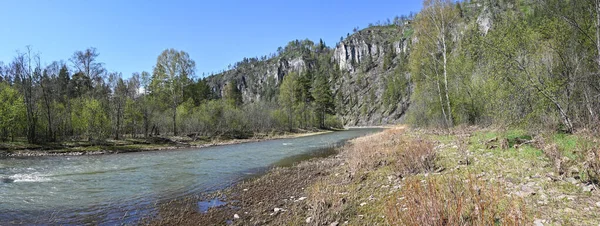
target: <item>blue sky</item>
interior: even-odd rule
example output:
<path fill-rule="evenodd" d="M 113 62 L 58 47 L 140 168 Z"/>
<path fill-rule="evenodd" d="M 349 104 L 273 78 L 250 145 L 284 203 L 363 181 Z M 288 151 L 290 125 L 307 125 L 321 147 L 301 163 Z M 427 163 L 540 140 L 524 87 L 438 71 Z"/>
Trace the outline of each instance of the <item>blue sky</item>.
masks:
<path fill-rule="evenodd" d="M 158 55 L 167 47 L 187 51 L 196 62 L 197 75 L 221 70 L 245 57 L 260 56 L 275 52 L 278 46 L 284 46 L 291 40 L 308 38 L 316 42 L 321 38 L 325 41 L 327 45 L 332 46 L 355 27 L 363 28 L 372 23 L 412 12 L 418 12 L 422 5 L 422 0 L 368 0 L 363 1 L 319 0 L 287 1 L 283 0 L 253 1 L 233 1 L 229 0 L 201 1 L 165 0 L 161 1 L 143 0 L 97 0 L 93 1 L 77 0 L 8 0 L 2 2 L 0 10 L 0 60 L 7 64 L 12 60 L 18 50 L 24 50 L 28 44 L 41 55 L 42 64 L 49 64 L 55 60 L 67 60 L 77 50 L 83 50 L 89 47 L 96 47 L 100 54 L 99 61 L 105 63 L 106 68 L 110 71 L 122 72 L 125 77 L 129 77 L 132 72 L 151 71 Z"/>

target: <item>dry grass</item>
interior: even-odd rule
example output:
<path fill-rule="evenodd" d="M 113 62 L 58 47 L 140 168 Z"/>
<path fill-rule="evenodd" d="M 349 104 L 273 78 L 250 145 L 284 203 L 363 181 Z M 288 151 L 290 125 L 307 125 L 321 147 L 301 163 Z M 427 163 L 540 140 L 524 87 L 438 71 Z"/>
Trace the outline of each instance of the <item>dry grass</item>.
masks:
<path fill-rule="evenodd" d="M 600 149 L 595 149 L 597 150 L 592 150 L 588 151 L 588 153 L 585 164 L 584 163 L 586 173 L 588 178 L 589 182 L 596 184 L 600 184 Z"/>
<path fill-rule="evenodd" d="M 505 196 L 503 191 L 497 186 L 487 185 L 472 176 L 468 179 L 459 179 L 455 177 L 429 177 L 424 180 L 417 178 L 412 178 L 406 181 L 401 191 L 397 194 L 397 198 L 388 201 L 388 217 L 390 225 L 430 225 L 434 226 L 453 225 L 523 225 L 528 223 L 522 202 Z"/>
<path fill-rule="evenodd" d="M 498 164 L 485 153 L 473 152 L 473 145 L 479 144 L 471 134 L 474 128 L 464 128 L 441 135 L 432 135 L 413 130 L 407 133 L 403 127 L 397 127 L 375 134 L 353 140 L 340 149 L 338 155 L 322 159 L 314 159 L 289 168 L 278 168 L 261 177 L 239 184 L 224 192 L 228 203 L 225 207 L 212 208 L 206 213 L 186 213 L 179 215 L 162 214 L 162 218 L 150 223 L 157 225 L 307 225 L 429 225 L 525 225 L 532 223 L 525 210 L 525 202 L 505 190 L 504 177 L 494 173 L 487 164 Z M 500 151 L 496 153 L 513 161 L 513 151 Z M 507 170 L 523 170 L 517 167 L 496 169 L 500 173 L 505 174 Z M 234 214 L 239 215 L 239 219 L 233 219 Z M 167 208 L 177 206 L 168 204 Z M 283 210 L 276 213 L 275 208 Z"/>
<path fill-rule="evenodd" d="M 363 172 L 373 170 L 385 166 L 391 166 L 400 178 L 405 176 L 434 170 L 435 157 L 436 155 L 433 147 L 433 143 L 422 139 L 413 139 L 402 135 L 405 130 L 402 126 L 398 128 L 390 129 L 383 132 L 369 136 L 356 139 L 349 145 L 345 146 L 343 152 L 348 158 L 348 162 L 350 171 L 353 175 L 359 172 Z"/>
<path fill-rule="evenodd" d="M 426 172 L 432 172 L 435 168 L 435 162 L 436 154 L 432 143 L 427 141 L 421 140 L 409 140 L 399 145 L 396 150 L 397 150 L 394 154 L 396 161 L 393 165 L 396 172 L 402 177 L 415 174 Z"/>

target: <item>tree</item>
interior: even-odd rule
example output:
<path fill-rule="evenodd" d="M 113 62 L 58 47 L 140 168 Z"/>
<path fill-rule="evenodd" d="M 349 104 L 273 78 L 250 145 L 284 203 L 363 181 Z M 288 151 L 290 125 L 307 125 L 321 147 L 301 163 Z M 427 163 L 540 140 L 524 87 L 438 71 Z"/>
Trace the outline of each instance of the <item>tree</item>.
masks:
<path fill-rule="evenodd" d="M 315 106 L 315 110 L 317 114 L 320 128 L 325 128 L 325 119 L 326 115 L 333 112 L 333 96 L 329 82 L 329 79 L 326 73 L 317 75 L 312 88 L 311 93 L 314 100 Z"/>
<path fill-rule="evenodd" d="M 0 103 L 0 123 L 1 133 L 0 135 L 3 141 L 6 141 L 6 139 L 9 135 L 13 141 L 15 136 L 24 123 L 24 117 L 23 117 L 26 113 L 26 108 L 23 102 L 23 98 L 16 88 L 10 86 L 5 82 L 0 82 Z"/>
<path fill-rule="evenodd" d="M 115 139 L 118 140 L 121 138 L 120 135 L 122 130 L 125 106 L 127 102 L 128 88 L 120 73 L 112 73 L 109 75 L 109 79 L 111 86 L 112 91 L 113 89 L 113 94 L 111 98 L 113 110 L 113 116 Z"/>
<path fill-rule="evenodd" d="M 208 85 L 206 80 L 204 79 L 198 79 L 198 80 L 190 82 L 190 84 L 185 87 L 184 90 L 184 98 L 185 100 L 192 99 L 194 103 L 195 106 L 199 106 L 202 102 L 213 98 L 213 94 L 211 89 Z"/>
<path fill-rule="evenodd" d="M 183 92 L 184 88 L 190 82 L 190 78 L 194 76 L 195 70 L 195 62 L 190 58 L 189 54 L 183 51 L 178 51 L 174 49 L 167 49 L 158 56 L 154 69 L 151 88 L 153 92 L 160 94 L 168 102 L 172 111 L 173 135 L 177 135 L 177 106 L 183 101 Z"/>
<path fill-rule="evenodd" d="M 93 82 L 94 82 L 93 86 L 98 86 L 103 83 L 102 81 L 102 77 L 106 70 L 103 65 L 103 63 L 97 62 L 97 58 L 99 55 L 96 48 L 91 47 L 83 51 L 76 51 L 73 55 L 70 60 L 75 68 L 77 72 L 80 72 L 88 78 Z"/>
<path fill-rule="evenodd" d="M 292 131 L 294 124 L 293 125 L 294 119 L 293 121 L 294 113 L 294 108 L 299 97 L 297 92 L 300 86 L 297 80 L 297 75 L 294 71 L 285 76 L 281 85 L 280 88 L 278 100 L 281 107 L 286 110 L 288 129 Z"/>
<path fill-rule="evenodd" d="M 453 3 L 449 0 L 425 0 L 423 9 L 416 18 L 415 23 L 415 30 L 418 41 L 415 45 L 416 53 L 414 58 L 416 62 L 425 57 L 430 58 L 428 70 L 420 70 L 422 69 L 412 70 L 418 75 L 424 75 L 430 81 L 434 81 L 438 94 L 445 126 L 453 126 L 452 106 L 449 93 L 448 56 L 452 48 L 451 31 L 459 18 Z M 436 76 L 432 78 L 431 74 Z"/>
<path fill-rule="evenodd" d="M 23 94 L 26 108 L 27 136 L 28 143 L 37 143 L 36 131 L 38 118 L 38 109 L 37 101 L 39 98 L 39 93 L 37 89 L 41 74 L 40 62 L 39 55 L 32 55 L 30 47 L 28 45 L 26 53 L 19 53 L 11 65 L 12 72 L 15 78 L 15 82 L 18 86 Z"/>
<path fill-rule="evenodd" d="M 234 106 L 240 106 L 242 103 L 242 94 L 239 88 L 238 87 L 236 80 L 232 80 L 227 84 L 225 85 L 224 89 L 223 98 L 230 104 Z"/>
<path fill-rule="evenodd" d="M 151 84 L 151 80 L 152 78 L 149 72 L 143 71 L 141 74 L 141 78 L 140 83 L 142 90 L 142 95 L 140 99 L 143 118 L 144 137 L 149 137 L 150 118 L 153 102 L 153 96 L 150 95 Z"/>
<path fill-rule="evenodd" d="M 96 99 L 89 97 L 82 97 L 75 100 L 73 105 L 74 111 L 73 109 L 72 119 L 74 130 L 79 134 L 84 134 L 87 138 L 89 140 L 105 138 L 110 127 L 110 121 L 107 114 L 106 110 L 102 108 L 100 101 Z"/>

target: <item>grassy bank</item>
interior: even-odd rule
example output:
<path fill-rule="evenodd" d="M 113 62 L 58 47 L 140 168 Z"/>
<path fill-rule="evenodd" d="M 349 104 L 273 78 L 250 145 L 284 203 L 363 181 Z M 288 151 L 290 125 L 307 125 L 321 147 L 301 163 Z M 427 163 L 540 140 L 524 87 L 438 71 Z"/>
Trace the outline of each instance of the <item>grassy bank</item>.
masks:
<path fill-rule="evenodd" d="M 416 130 L 397 127 L 377 134 L 356 139 L 340 149 L 338 154 L 331 157 L 309 160 L 287 168 L 275 168 L 265 175 L 239 184 L 233 187 L 202 198 L 196 197 L 175 201 L 162 205 L 157 218 L 148 219 L 147 223 L 157 225 L 172 224 L 195 225 L 199 224 L 270 225 L 412 225 L 527 225 L 535 224 L 552 225 L 598 225 L 600 221 L 600 195 L 596 189 L 598 161 L 596 139 L 584 134 L 569 135 L 563 134 L 532 134 L 518 130 L 501 130 L 466 128 L 449 131 Z M 198 199 L 219 199 L 228 203 L 199 213 L 197 203 Z"/>
<path fill-rule="evenodd" d="M 333 130 L 313 130 L 309 131 L 282 132 L 272 133 L 258 133 L 242 138 L 231 137 L 227 136 L 211 137 L 189 137 L 181 136 L 138 138 L 128 138 L 120 140 L 71 141 L 40 144 L 30 144 L 23 140 L 19 140 L 0 143 L 0 156 L 22 157 L 29 156 L 54 156 L 87 155 L 112 154 L 135 152 L 148 151 L 170 150 L 189 148 L 200 148 L 213 146 L 253 142 L 276 139 L 292 138 L 306 136 L 315 135 L 330 132 Z"/>

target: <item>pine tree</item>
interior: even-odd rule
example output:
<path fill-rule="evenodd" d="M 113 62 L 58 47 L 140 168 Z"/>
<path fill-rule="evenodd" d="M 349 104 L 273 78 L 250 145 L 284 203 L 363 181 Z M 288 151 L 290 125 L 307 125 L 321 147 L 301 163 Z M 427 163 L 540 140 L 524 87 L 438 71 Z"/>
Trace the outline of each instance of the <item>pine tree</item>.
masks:
<path fill-rule="evenodd" d="M 334 105 L 333 104 L 333 95 L 330 86 L 328 76 L 325 74 L 318 74 L 315 78 L 311 92 L 313 99 L 314 97 L 315 110 L 317 114 L 320 128 L 325 128 L 325 117 L 328 113 L 332 113 Z"/>

